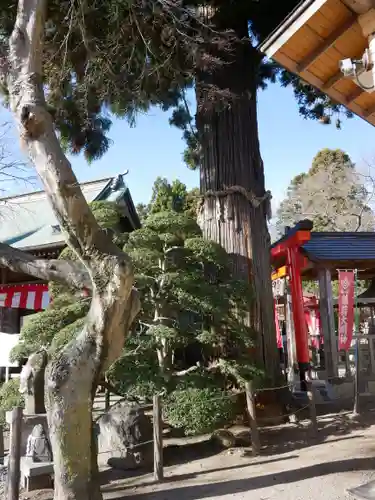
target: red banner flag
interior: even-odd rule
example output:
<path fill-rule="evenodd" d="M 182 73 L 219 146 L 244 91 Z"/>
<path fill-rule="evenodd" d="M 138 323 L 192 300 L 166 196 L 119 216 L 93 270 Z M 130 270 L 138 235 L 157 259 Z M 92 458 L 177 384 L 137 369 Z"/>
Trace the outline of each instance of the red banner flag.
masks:
<path fill-rule="evenodd" d="M 338 271 L 339 285 L 338 310 L 339 314 L 338 323 L 338 349 L 347 351 L 350 348 L 353 334 L 354 318 L 354 271 Z"/>

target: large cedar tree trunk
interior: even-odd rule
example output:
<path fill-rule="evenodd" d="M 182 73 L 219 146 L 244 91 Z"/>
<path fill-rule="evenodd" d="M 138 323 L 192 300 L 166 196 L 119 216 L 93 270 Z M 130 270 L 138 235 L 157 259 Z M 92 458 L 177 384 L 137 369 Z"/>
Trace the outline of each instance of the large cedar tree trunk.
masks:
<path fill-rule="evenodd" d="M 77 180 L 56 136 L 51 116 L 47 110 L 43 91 L 42 60 L 45 11 L 48 3 L 44 0 L 19 0 L 17 17 L 9 47 L 8 85 L 11 107 L 16 119 L 22 143 L 33 163 L 68 243 L 81 260 L 84 277 L 81 286 L 88 280 L 92 291 L 91 305 L 84 328 L 80 334 L 50 360 L 47 366 L 45 383 L 47 415 L 54 461 L 55 485 L 55 500 L 100 500 L 101 494 L 98 482 L 95 442 L 92 421 L 92 402 L 100 376 L 120 356 L 129 327 L 139 308 L 137 295 L 133 288 L 133 272 L 129 259 L 99 227 L 83 196 Z M 18 262 L 39 269 L 36 273 L 57 274 L 59 266 L 51 268 L 35 260 L 21 256 Z M 66 281 L 79 282 L 82 275 L 71 266 Z"/>
<path fill-rule="evenodd" d="M 255 296 L 254 304 L 249 309 L 249 322 L 257 333 L 256 350 L 257 358 L 265 368 L 267 376 L 275 381 L 280 372 L 274 320 L 269 246 L 270 240 L 267 224 L 267 215 L 270 209 L 270 194 L 265 191 L 264 170 L 259 148 L 257 116 L 256 82 L 258 66 L 260 62 L 259 56 L 248 42 L 237 42 L 230 54 L 221 57 L 229 62 L 222 65 L 212 73 L 201 73 L 197 80 L 196 92 L 197 98 L 197 124 L 202 154 L 200 184 L 203 201 L 199 215 L 199 221 L 205 237 L 221 244 L 231 257 L 234 273 L 236 277 L 251 281 Z M 235 26 L 237 36 L 241 39 L 248 36 L 246 20 L 239 26 Z M 219 101 L 209 108 L 210 94 L 214 93 Z"/>

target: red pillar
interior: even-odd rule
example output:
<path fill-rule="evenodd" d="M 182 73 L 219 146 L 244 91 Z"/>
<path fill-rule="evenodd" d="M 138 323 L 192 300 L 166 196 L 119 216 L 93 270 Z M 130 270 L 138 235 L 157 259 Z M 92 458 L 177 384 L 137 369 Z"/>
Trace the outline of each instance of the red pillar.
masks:
<path fill-rule="evenodd" d="M 299 252 L 298 246 L 287 249 L 287 260 L 289 271 L 290 283 L 292 302 L 292 309 L 295 335 L 297 359 L 299 367 L 301 383 L 304 383 L 306 379 L 306 373 L 309 369 L 309 359 L 308 336 L 304 313 L 304 307 L 302 286 Z"/>

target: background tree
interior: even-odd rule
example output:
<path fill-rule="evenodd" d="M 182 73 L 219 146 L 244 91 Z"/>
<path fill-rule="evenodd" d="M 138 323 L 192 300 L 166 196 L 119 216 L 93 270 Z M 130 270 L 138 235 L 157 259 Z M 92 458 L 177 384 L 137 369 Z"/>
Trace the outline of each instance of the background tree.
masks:
<path fill-rule="evenodd" d="M 293 227 L 298 221 L 308 218 L 314 222 L 314 231 L 372 231 L 374 227 L 374 215 L 369 204 L 374 193 L 366 188 L 367 183 L 365 177 L 359 173 L 348 155 L 341 150 L 322 149 L 314 158 L 311 167 L 308 172 L 300 174 L 293 178 L 288 188 L 286 197 L 281 203 L 278 209 L 276 223 L 279 235 L 283 235 L 285 226 Z"/>
<path fill-rule="evenodd" d="M 150 202 L 147 204 L 141 204 L 137 205 L 137 210 L 140 215 L 142 222 L 145 222 L 149 214 L 156 213 L 162 211 L 172 210 L 178 212 L 184 212 L 196 219 L 197 213 L 197 209 L 200 198 L 198 187 L 187 191 L 186 185 L 177 179 L 171 183 L 165 178 L 157 177 L 152 188 L 152 194 Z"/>

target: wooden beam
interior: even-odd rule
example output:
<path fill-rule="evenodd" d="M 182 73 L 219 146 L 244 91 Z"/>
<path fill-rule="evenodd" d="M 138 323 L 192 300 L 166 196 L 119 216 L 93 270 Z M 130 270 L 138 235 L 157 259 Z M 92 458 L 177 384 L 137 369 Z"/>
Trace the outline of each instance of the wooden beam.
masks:
<path fill-rule="evenodd" d="M 337 346 L 337 342 L 335 330 L 334 312 L 333 307 L 331 273 L 329 269 L 322 268 L 318 270 L 319 282 L 319 293 L 320 299 L 319 304 L 320 308 L 321 324 L 324 340 L 324 344 L 326 368 L 327 377 L 331 378 L 338 376 L 337 367 L 338 357 Z"/>
<path fill-rule="evenodd" d="M 297 72 L 299 73 L 303 71 L 308 67 L 322 54 L 334 45 L 335 42 L 353 26 L 357 19 L 357 17 L 353 14 L 341 25 L 332 32 L 327 39 L 326 39 L 315 49 L 309 54 L 302 59 L 297 65 Z"/>
<path fill-rule="evenodd" d="M 297 7 L 293 14 L 285 19 L 285 20 L 279 27 L 258 49 L 265 54 L 268 58 L 272 58 L 290 39 L 299 29 L 303 27 L 314 14 L 319 11 L 321 7 L 330 0 L 315 0 L 313 1 L 306 1 L 301 4 L 300 7 Z"/>
<path fill-rule="evenodd" d="M 274 281 L 276 280 L 284 277 L 287 276 L 287 266 L 282 266 L 273 272 L 271 276 L 272 281 Z"/>
<path fill-rule="evenodd" d="M 367 12 L 373 5 L 373 0 L 341 0 L 342 4 L 343 3 L 350 9 L 358 14 L 363 14 Z"/>
<path fill-rule="evenodd" d="M 365 90 L 358 86 L 353 92 L 346 97 L 345 104 L 347 105 L 351 103 L 361 95 L 362 95 L 364 91 Z"/>
<path fill-rule="evenodd" d="M 323 91 L 328 90 L 336 83 L 340 80 L 344 78 L 344 76 L 341 71 L 339 71 L 332 76 L 323 84 L 322 89 Z"/>
<path fill-rule="evenodd" d="M 275 270 L 271 275 L 272 282 L 273 281 L 282 278 L 286 277 L 288 274 L 288 269 L 286 265 L 284 265 Z M 303 255 L 299 253 L 298 256 L 298 260 L 300 268 L 303 273 L 304 269 L 308 267 L 310 263 L 308 259 Z"/>
<path fill-rule="evenodd" d="M 364 111 L 364 115 L 366 118 L 371 116 L 374 112 L 375 114 L 375 104 L 374 104 L 368 108 Z"/>
<path fill-rule="evenodd" d="M 299 76 L 304 80 L 314 86 L 328 94 L 331 98 L 341 104 L 345 104 L 345 96 L 339 91 L 333 88 L 326 89 L 325 86 L 328 83 L 323 81 L 311 73 L 307 69 Z M 275 58 L 274 58 L 276 62 L 283 66 L 292 72 L 297 73 L 296 68 L 296 63 L 292 59 L 282 52 L 279 52 Z M 347 106 L 352 112 L 358 115 L 371 123 L 369 119 L 368 121 L 363 108 L 354 102 L 352 102 Z M 343 78 L 343 75 L 340 76 Z"/>
<path fill-rule="evenodd" d="M 310 231 L 305 231 L 301 230 L 296 232 L 290 237 L 283 240 L 271 249 L 271 257 L 274 258 L 285 254 L 288 249 L 298 247 L 302 245 L 306 242 L 310 240 L 311 236 Z"/>

